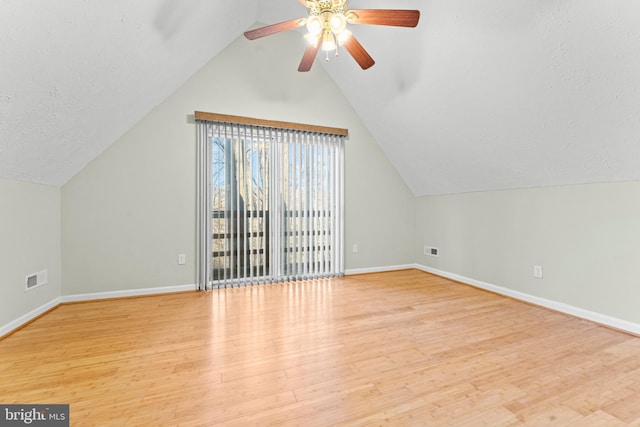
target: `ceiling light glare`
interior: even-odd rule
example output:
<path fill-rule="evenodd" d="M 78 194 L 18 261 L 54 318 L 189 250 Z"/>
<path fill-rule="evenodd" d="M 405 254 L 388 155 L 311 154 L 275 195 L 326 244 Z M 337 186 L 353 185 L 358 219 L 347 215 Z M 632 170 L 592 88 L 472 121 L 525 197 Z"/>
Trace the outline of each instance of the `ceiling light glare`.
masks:
<path fill-rule="evenodd" d="M 331 51 L 336 49 L 336 45 L 333 34 L 331 32 L 327 31 L 323 34 L 322 49 L 324 51 Z"/>
<path fill-rule="evenodd" d="M 313 46 L 317 45 L 318 42 L 320 38 L 319 35 L 315 35 L 310 33 L 306 33 L 304 36 L 304 37 L 308 44 Z"/>
<path fill-rule="evenodd" d="M 336 13 L 331 17 L 330 24 L 331 30 L 332 30 L 334 34 L 339 34 L 345 30 L 346 29 L 347 21 L 346 17 L 341 13 Z"/>
<path fill-rule="evenodd" d="M 323 24 L 322 19 L 318 16 L 310 16 L 307 21 L 307 25 L 306 25 L 309 32 L 311 34 L 315 36 L 319 36 L 321 33 L 323 29 Z"/>
<path fill-rule="evenodd" d="M 351 37 L 352 33 L 348 30 L 344 30 L 338 35 L 337 36 L 337 40 L 339 45 L 341 46 Z"/>

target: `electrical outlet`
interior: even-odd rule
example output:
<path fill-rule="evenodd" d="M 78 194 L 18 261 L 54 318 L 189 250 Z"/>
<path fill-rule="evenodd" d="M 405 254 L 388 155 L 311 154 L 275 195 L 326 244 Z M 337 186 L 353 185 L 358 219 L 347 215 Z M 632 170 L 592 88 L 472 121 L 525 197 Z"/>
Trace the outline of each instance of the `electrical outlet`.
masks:
<path fill-rule="evenodd" d="M 178 265 L 185 265 L 186 263 L 186 254 L 178 254 Z"/>
<path fill-rule="evenodd" d="M 539 265 L 534 265 L 533 272 L 534 277 L 537 278 L 543 278 L 543 267 Z"/>
<path fill-rule="evenodd" d="M 354 253 L 358 253 L 359 250 L 358 245 L 359 244 L 353 244 L 352 248 L 352 252 Z"/>

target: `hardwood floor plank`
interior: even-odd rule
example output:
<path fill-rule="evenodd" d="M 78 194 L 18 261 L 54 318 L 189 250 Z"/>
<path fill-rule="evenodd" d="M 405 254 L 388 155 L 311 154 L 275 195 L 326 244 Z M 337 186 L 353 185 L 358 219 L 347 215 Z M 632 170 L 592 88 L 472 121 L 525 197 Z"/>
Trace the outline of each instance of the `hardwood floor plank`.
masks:
<path fill-rule="evenodd" d="M 0 403 L 70 403 L 72 426 L 138 426 L 158 425 L 202 426 L 291 425 L 317 426 L 414 425 L 499 426 L 544 425 L 640 425 L 640 339 L 596 324 L 485 292 L 416 270 L 409 270 L 332 279 L 220 290 L 68 304 L 58 307 L 0 342 Z"/>

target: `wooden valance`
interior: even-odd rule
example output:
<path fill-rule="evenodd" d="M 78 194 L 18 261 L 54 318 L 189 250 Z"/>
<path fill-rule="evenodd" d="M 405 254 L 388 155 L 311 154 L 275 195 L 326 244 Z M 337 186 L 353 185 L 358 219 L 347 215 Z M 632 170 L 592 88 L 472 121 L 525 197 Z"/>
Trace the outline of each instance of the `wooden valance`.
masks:
<path fill-rule="evenodd" d="M 286 129 L 317 133 L 330 134 L 344 137 L 348 136 L 348 129 L 321 126 L 288 122 L 276 121 L 237 116 L 195 111 L 195 119 L 198 120 L 249 125 L 274 128 Z"/>

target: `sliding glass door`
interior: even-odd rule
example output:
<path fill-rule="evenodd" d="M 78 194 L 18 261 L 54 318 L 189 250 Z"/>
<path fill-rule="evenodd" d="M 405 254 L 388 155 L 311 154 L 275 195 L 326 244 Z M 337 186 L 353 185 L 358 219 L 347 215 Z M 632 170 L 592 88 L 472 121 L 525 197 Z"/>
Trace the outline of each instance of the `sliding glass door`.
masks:
<path fill-rule="evenodd" d="M 200 191 L 199 226 L 199 279 L 201 289 L 321 277 L 329 277 L 343 274 L 343 137 L 329 134 L 243 124 L 198 121 Z"/>
<path fill-rule="evenodd" d="M 263 279 L 269 275 L 269 147 L 265 140 L 257 135 L 216 135 L 211 139 L 212 149 L 212 184 L 211 188 L 212 252 L 212 280 L 216 281 L 232 279 Z"/>

